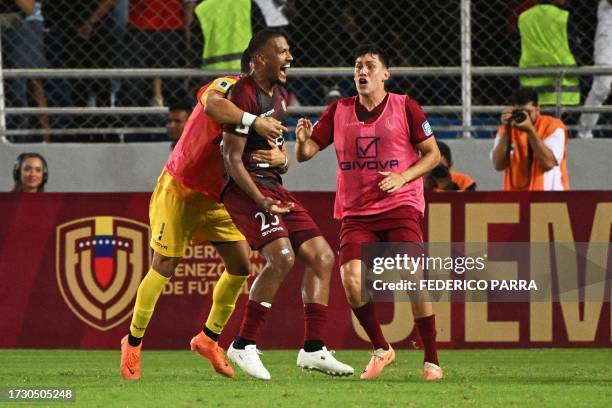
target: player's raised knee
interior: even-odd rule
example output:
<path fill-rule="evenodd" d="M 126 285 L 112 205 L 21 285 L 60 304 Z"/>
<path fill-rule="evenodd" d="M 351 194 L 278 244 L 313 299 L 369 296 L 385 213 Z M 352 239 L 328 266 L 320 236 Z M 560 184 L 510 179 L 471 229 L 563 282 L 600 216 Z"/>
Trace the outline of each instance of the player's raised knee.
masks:
<path fill-rule="evenodd" d="M 293 251 L 290 247 L 283 247 L 278 250 L 278 252 L 273 254 L 269 254 L 268 261 L 272 266 L 276 270 L 284 275 L 286 275 L 293 267 L 295 259 L 295 255 Z"/>
<path fill-rule="evenodd" d="M 313 262 L 319 269 L 327 269 L 331 270 L 333 268 L 335 261 L 335 256 L 332 250 L 327 246 L 326 248 L 320 251 L 314 255 Z"/>
<path fill-rule="evenodd" d="M 241 263 L 232 264 L 231 269 L 232 270 L 228 269 L 228 273 L 235 276 L 249 276 L 252 269 L 252 267 L 250 263 L 239 262 Z"/>
<path fill-rule="evenodd" d="M 154 253 L 152 264 L 152 268 L 157 272 L 162 275 L 168 278 L 172 276 L 176 268 L 180 262 L 181 258 L 175 257 L 168 257 L 155 252 Z"/>

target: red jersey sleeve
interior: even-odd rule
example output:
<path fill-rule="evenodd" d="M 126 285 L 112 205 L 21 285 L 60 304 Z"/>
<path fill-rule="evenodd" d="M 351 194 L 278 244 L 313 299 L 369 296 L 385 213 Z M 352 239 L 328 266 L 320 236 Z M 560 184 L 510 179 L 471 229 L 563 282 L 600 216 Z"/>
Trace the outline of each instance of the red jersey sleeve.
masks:
<path fill-rule="evenodd" d="M 325 149 L 328 146 L 333 143 L 334 122 L 334 118 L 337 105 L 337 100 L 330 105 L 324 111 L 317 122 L 315 123 L 311 139 L 316 142 L 319 146 L 321 150 Z"/>
<path fill-rule="evenodd" d="M 228 99 L 236 105 L 240 109 L 258 116 L 260 113 L 256 98 L 255 90 L 250 86 L 249 86 L 247 81 L 243 80 L 238 82 L 233 88 Z M 223 124 L 223 130 L 240 136 L 247 137 L 250 130 L 241 125 Z"/>
<path fill-rule="evenodd" d="M 427 139 L 433 135 L 433 131 L 421 106 L 414 100 L 406 96 L 405 107 L 410 134 L 411 143 L 414 145 L 418 144 Z"/>

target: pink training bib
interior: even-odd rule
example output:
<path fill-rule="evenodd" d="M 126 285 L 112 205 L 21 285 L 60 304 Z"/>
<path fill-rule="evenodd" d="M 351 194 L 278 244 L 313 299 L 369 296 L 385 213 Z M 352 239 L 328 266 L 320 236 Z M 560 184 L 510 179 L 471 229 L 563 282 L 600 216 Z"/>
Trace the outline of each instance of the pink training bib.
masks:
<path fill-rule="evenodd" d="M 407 121 L 405 106 L 405 95 L 389 93 L 385 108 L 377 120 L 369 125 L 359 121 L 355 112 L 356 97 L 342 99 L 338 103 L 334 118 L 334 144 L 338 162 L 337 173 L 337 186 L 334 215 L 339 220 L 347 216 L 356 216 L 378 214 L 405 205 L 411 206 L 423 213 L 425 207 L 422 177 L 414 180 L 393 193 L 384 193 L 377 185 L 385 177 L 378 172 L 402 172 L 419 160 L 419 153 L 410 140 L 410 128 Z"/>

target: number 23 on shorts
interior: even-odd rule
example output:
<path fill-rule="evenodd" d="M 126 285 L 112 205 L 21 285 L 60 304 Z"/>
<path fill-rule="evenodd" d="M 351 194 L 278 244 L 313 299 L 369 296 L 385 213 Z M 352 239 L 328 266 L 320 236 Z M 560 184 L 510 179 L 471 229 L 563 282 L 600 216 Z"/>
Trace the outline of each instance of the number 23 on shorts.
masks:
<path fill-rule="evenodd" d="M 261 232 L 263 232 L 267 230 L 271 227 L 279 225 L 280 221 L 278 215 L 276 215 L 268 213 L 261 212 L 257 212 L 254 217 L 259 220 L 260 220 L 261 224 Z M 269 221 L 271 222 L 266 222 Z"/>

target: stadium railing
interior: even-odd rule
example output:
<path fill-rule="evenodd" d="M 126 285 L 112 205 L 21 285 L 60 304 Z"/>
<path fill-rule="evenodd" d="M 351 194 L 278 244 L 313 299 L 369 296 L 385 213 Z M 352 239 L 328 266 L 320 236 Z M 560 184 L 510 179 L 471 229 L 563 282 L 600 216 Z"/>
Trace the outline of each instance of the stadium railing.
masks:
<path fill-rule="evenodd" d="M 4 141 L 6 136 L 34 135 L 43 133 L 68 135 L 83 134 L 165 134 L 165 127 L 130 127 L 120 126 L 89 128 L 53 128 L 48 130 L 32 129 L 6 129 L 6 116 L 31 115 L 95 116 L 106 115 L 120 116 L 141 115 L 164 115 L 168 112 L 167 107 L 135 106 L 123 107 L 86 107 L 14 108 L 5 106 L 3 84 L 4 79 L 27 78 L 97 79 L 162 78 L 199 78 L 203 80 L 237 72 L 191 69 L 2 69 L 0 73 L 0 135 Z M 506 107 L 502 105 L 472 105 L 471 84 L 476 77 L 517 77 L 521 75 L 556 75 L 558 90 L 565 75 L 587 76 L 600 75 L 612 75 L 612 67 L 606 66 L 557 67 L 543 68 L 523 68 L 503 66 L 491 67 L 464 66 L 447 67 L 391 67 L 392 76 L 402 78 L 437 77 L 462 77 L 462 105 L 439 105 L 423 106 L 428 115 L 457 115 L 462 118 L 446 124 L 433 121 L 437 132 L 460 132 L 462 138 L 469 138 L 475 133 L 489 132 L 491 137 L 498 126 L 490 120 L 473 121 L 475 115 L 498 115 Z M 343 77 L 351 78 L 353 74 L 353 67 L 339 67 L 335 68 L 291 68 L 291 76 L 297 78 Z M 612 105 L 596 106 L 563 106 L 558 99 L 556 106 L 543 107 L 543 111 L 557 116 L 587 112 L 612 113 Z M 287 109 L 294 118 L 301 115 L 318 116 L 326 106 L 297 106 Z M 593 130 L 612 130 L 612 124 L 601 124 L 594 126 Z M 569 129 L 574 131 L 579 129 L 579 125 L 569 125 Z"/>

